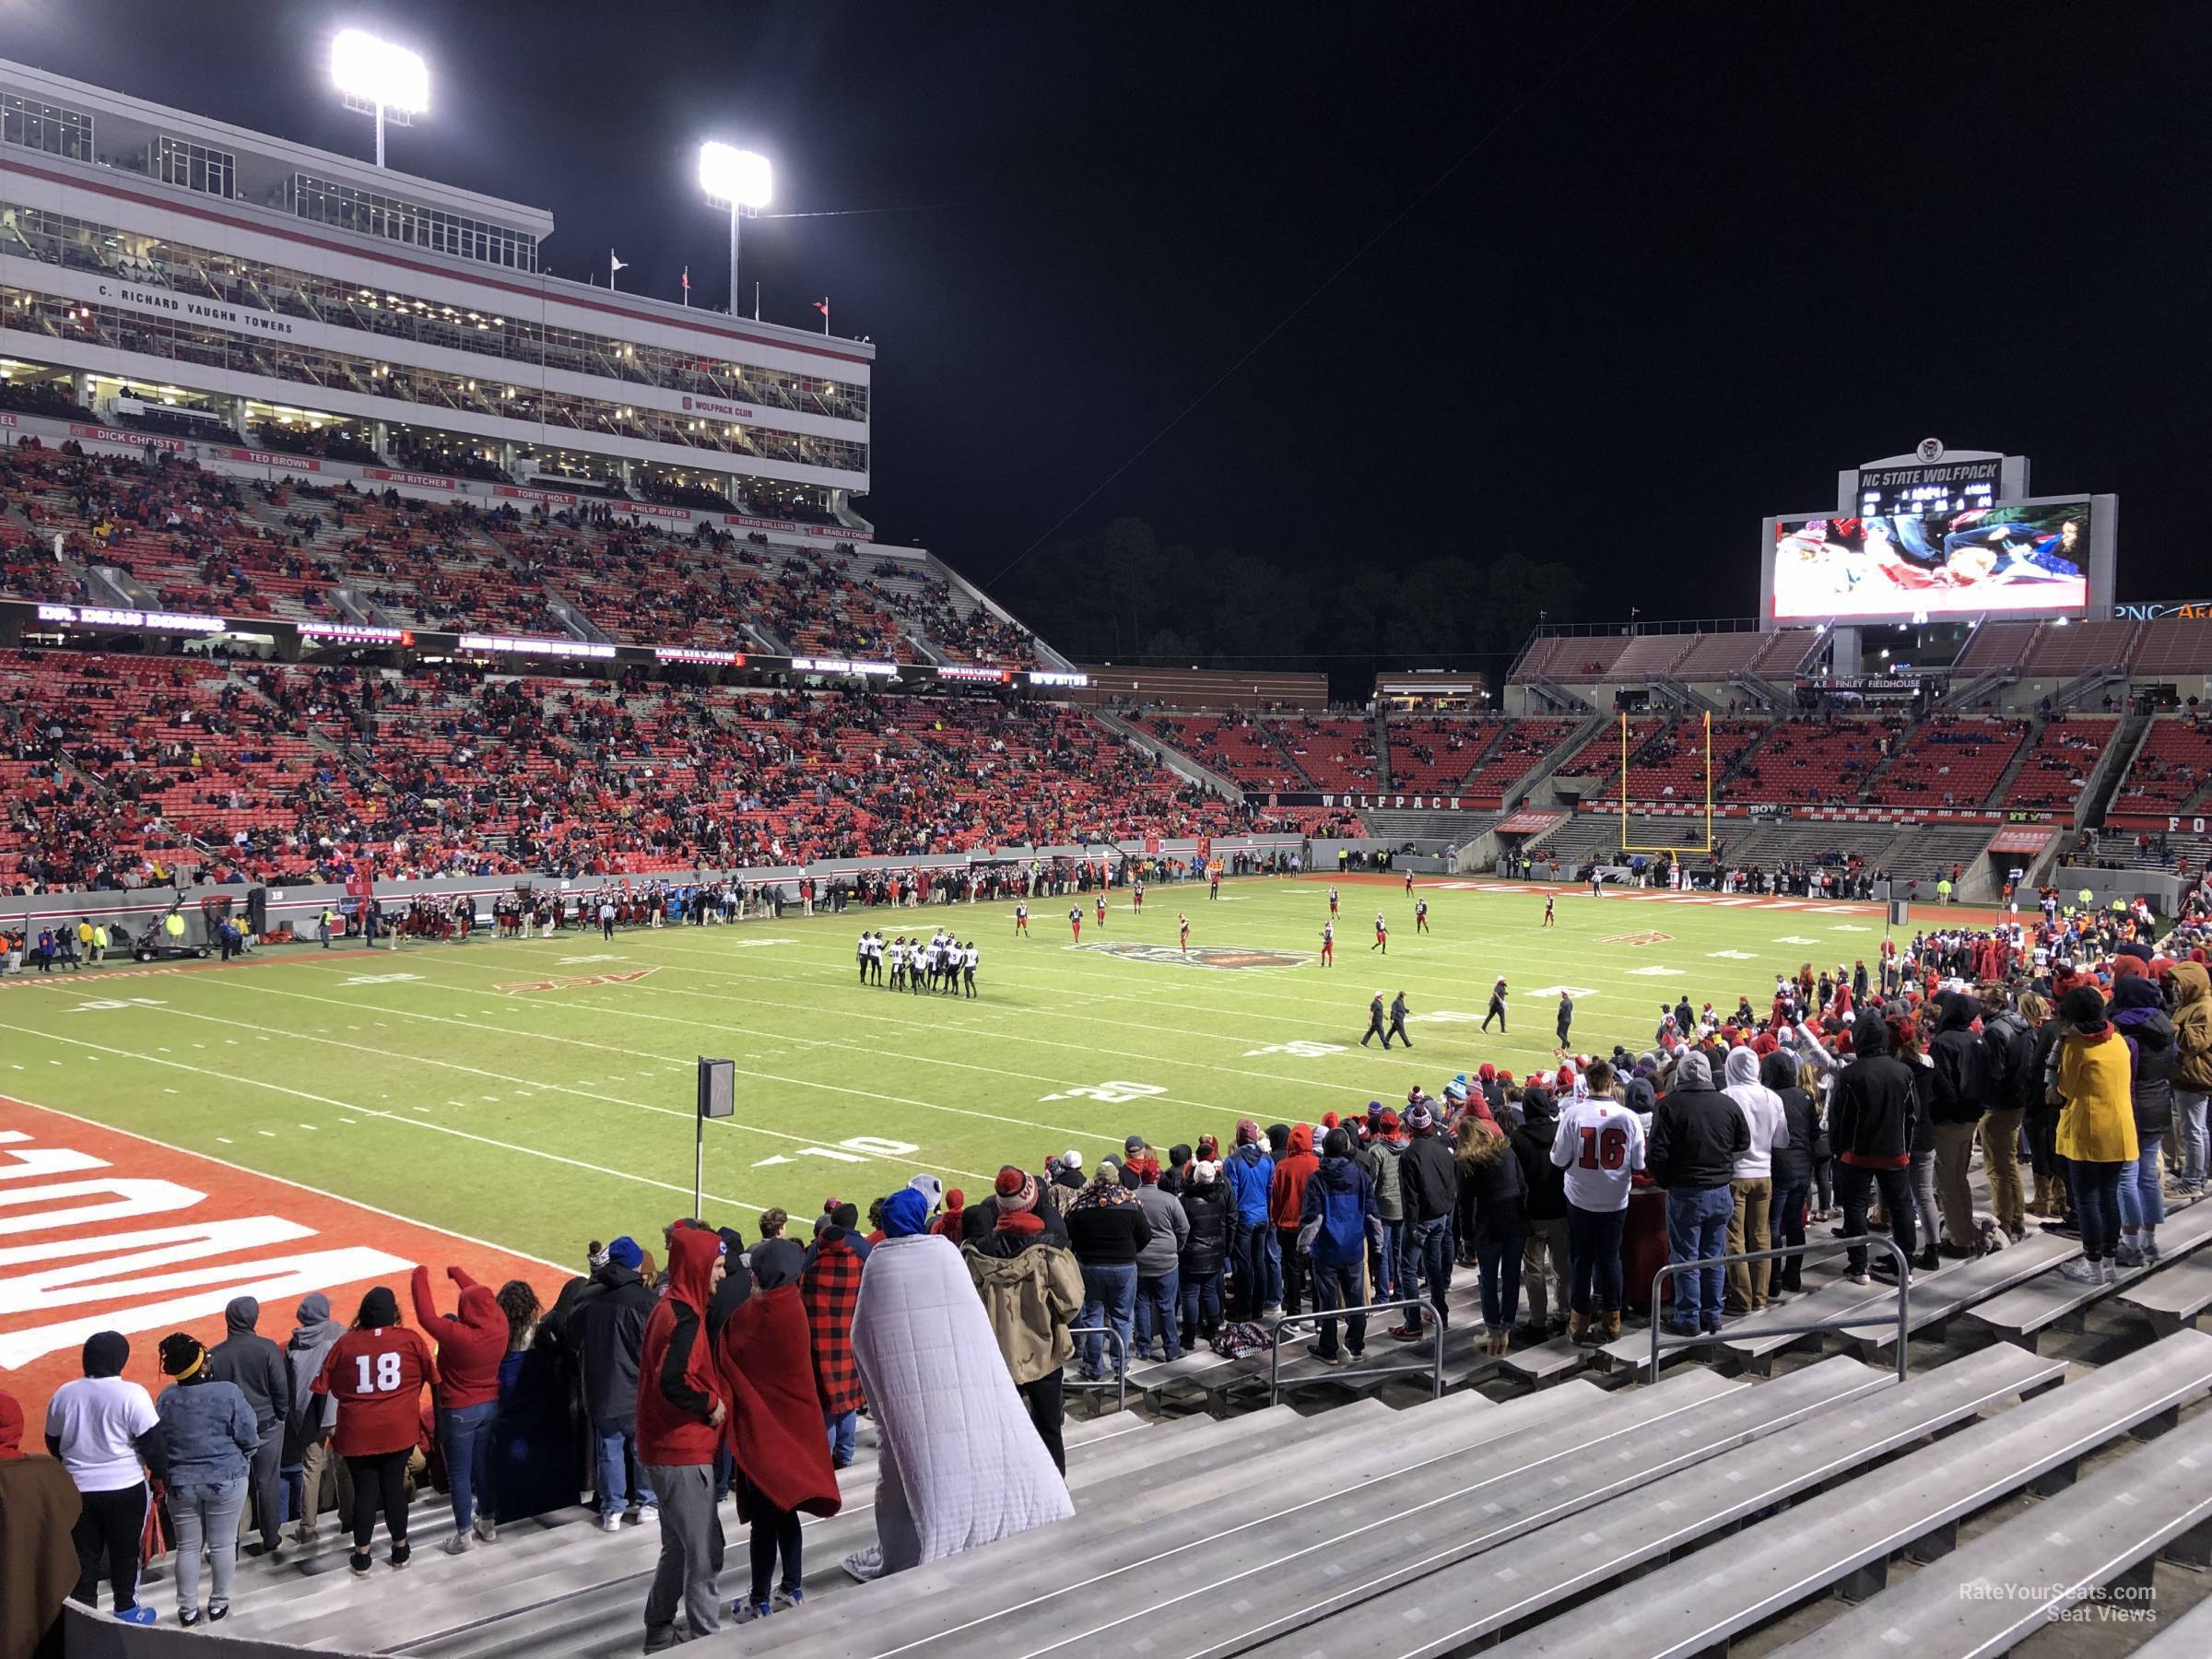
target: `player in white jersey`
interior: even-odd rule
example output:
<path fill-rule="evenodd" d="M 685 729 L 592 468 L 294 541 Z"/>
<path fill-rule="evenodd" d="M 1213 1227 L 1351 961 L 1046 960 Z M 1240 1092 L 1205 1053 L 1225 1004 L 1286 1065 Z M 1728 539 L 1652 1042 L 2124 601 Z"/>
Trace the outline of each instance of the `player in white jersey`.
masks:
<path fill-rule="evenodd" d="M 899 935 L 888 947 L 890 971 L 889 989 L 896 991 L 904 989 L 909 968 L 909 947 L 903 935 Z"/>
<path fill-rule="evenodd" d="M 1593 1064 L 1572 1097 L 1562 1103 L 1549 1159 L 1565 1171 L 1571 1287 L 1571 1339 L 1586 1347 L 1618 1338 L 1622 1301 L 1621 1236 L 1633 1174 L 1645 1167 L 1646 1135 L 1640 1116 L 1611 1098 L 1612 1068 L 1603 1061 Z"/>

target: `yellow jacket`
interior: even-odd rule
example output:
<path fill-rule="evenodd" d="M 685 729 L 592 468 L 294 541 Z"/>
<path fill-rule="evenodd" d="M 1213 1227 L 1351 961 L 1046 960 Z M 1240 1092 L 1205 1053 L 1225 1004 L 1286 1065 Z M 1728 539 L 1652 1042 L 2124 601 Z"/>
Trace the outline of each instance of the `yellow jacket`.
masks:
<path fill-rule="evenodd" d="M 2064 1104 L 2055 1133 L 2054 1150 L 2070 1160 L 2097 1163 L 2133 1161 L 2139 1155 L 2131 1097 L 2131 1065 L 2126 1041 L 2109 1027 L 2096 1038 L 2071 1034 L 2061 1039 L 2057 1084 Z"/>

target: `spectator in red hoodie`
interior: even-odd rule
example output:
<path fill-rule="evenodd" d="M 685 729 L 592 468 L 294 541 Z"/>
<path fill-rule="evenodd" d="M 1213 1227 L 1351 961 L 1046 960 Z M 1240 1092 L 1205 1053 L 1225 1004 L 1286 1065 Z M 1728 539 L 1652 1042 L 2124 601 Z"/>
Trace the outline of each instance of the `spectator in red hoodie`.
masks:
<path fill-rule="evenodd" d="M 436 1377 L 432 1350 L 418 1332 L 401 1324 L 394 1293 L 381 1285 L 364 1294 L 354 1325 L 329 1348 L 312 1393 L 336 1397 L 338 1408 L 331 1443 L 348 1468 L 352 1486 L 354 1549 L 348 1562 L 356 1576 L 365 1576 L 373 1566 L 370 1547 L 380 1503 L 392 1538 L 391 1565 L 403 1569 L 408 1562 L 406 1473 L 418 1440 L 421 1390 Z"/>
<path fill-rule="evenodd" d="M 706 1328 L 706 1312 L 724 1268 L 722 1240 L 712 1231 L 686 1224 L 671 1231 L 668 1290 L 648 1319 L 640 1357 L 637 1453 L 642 1472 L 658 1499 L 660 1554 L 644 1610 L 646 1653 L 660 1652 L 680 1640 L 674 1625 L 679 1599 L 693 1639 L 720 1630 L 717 1578 L 724 1543 L 716 1509 L 714 1464 L 728 1408 Z"/>
<path fill-rule="evenodd" d="M 1319 1167 L 1320 1160 L 1312 1149 L 1312 1125 L 1302 1123 L 1290 1127 L 1287 1152 L 1277 1163 L 1270 1186 L 1269 1218 L 1277 1231 L 1282 1264 L 1283 1287 L 1282 1310 L 1286 1315 L 1299 1314 L 1306 1276 L 1298 1243 L 1307 1181 Z"/>
<path fill-rule="evenodd" d="M 491 1476 L 491 1423 L 498 1407 L 500 1370 L 508 1347 L 509 1324 L 491 1289 L 477 1282 L 462 1267 L 449 1266 L 446 1274 L 461 1288 L 458 1313 L 441 1316 L 432 1295 L 428 1266 L 417 1265 L 412 1277 L 413 1302 L 419 1324 L 436 1344 L 438 1362 L 437 1405 L 441 1443 L 449 1478 L 455 1531 L 442 1547 L 448 1555 L 466 1552 L 476 1537 L 489 1541 L 496 1536 Z"/>

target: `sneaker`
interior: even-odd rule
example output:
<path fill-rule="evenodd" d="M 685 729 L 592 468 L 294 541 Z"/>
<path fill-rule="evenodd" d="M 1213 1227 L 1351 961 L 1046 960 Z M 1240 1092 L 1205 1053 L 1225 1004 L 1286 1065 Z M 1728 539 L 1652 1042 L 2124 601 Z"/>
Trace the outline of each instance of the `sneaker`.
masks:
<path fill-rule="evenodd" d="M 1341 1365 L 1344 1361 L 1341 1350 L 1324 1349 L 1318 1340 L 1307 1345 L 1308 1356 L 1316 1361 L 1333 1366 Z"/>
<path fill-rule="evenodd" d="M 186 1606 L 179 1609 L 179 1622 L 183 1627 L 189 1629 L 200 1624 L 203 1615 L 197 1607 Z"/>
<path fill-rule="evenodd" d="M 113 1615 L 116 1620 L 137 1626 L 152 1626 L 158 1622 L 158 1615 L 153 1607 L 143 1605 L 138 1605 L 127 1609 L 116 1610 Z"/>
<path fill-rule="evenodd" d="M 1854 1286 L 1863 1287 L 1869 1285 L 1871 1281 L 1869 1273 L 1865 1271 L 1853 1271 L 1846 1274 L 1847 1281 Z"/>
<path fill-rule="evenodd" d="M 770 1604 L 764 1603 L 756 1604 L 744 1601 L 733 1602 L 731 1612 L 734 1623 L 742 1624 L 766 1618 L 771 1616 L 771 1608 Z"/>
<path fill-rule="evenodd" d="M 2142 1265 L 2145 1261 L 2140 1247 L 2124 1242 L 2118 1247 L 2115 1258 L 2120 1268 L 2133 1268 Z"/>
<path fill-rule="evenodd" d="M 2163 1254 L 2154 1240 L 2146 1240 L 2142 1247 L 2143 1260 L 2146 1265 L 2156 1265 L 2163 1260 Z"/>
<path fill-rule="evenodd" d="M 348 1559 L 349 1568 L 356 1577 L 367 1577 L 372 1569 L 373 1559 L 369 1552 L 357 1550 L 349 1553 Z"/>
<path fill-rule="evenodd" d="M 2099 1282 L 2106 1287 L 2116 1284 L 2117 1269 L 2112 1258 L 2106 1258 L 2099 1264 L 2100 1276 Z"/>
<path fill-rule="evenodd" d="M 650 1654 L 662 1652 L 677 1644 L 681 1639 L 673 1623 L 665 1625 L 647 1626 L 643 1653 Z"/>
<path fill-rule="evenodd" d="M 651 1518 L 657 1524 L 657 1505 L 642 1505 L 629 1507 L 622 1514 L 623 1524 L 633 1525 L 642 1524 L 646 1519 Z"/>
<path fill-rule="evenodd" d="M 802 1586 L 794 1585 L 788 1588 L 779 1588 L 774 1594 L 772 1606 L 775 1610 L 789 1610 L 804 1604 L 806 1596 Z"/>
<path fill-rule="evenodd" d="M 210 1604 L 206 1615 L 209 1623 L 219 1622 L 227 1618 L 229 1609 L 228 1604 L 217 1605 Z"/>
<path fill-rule="evenodd" d="M 2099 1265 L 2084 1257 L 2078 1257 L 2061 1265 L 2058 1270 L 2060 1277 L 2073 1283 L 2094 1285 L 2103 1282 Z"/>
<path fill-rule="evenodd" d="M 601 1516 L 598 1523 L 599 1528 L 603 1533 L 615 1534 L 621 1530 L 622 1517 L 610 1513 Z"/>
<path fill-rule="evenodd" d="M 402 1541 L 394 1545 L 388 1559 L 389 1563 L 394 1570 L 402 1570 L 407 1567 L 411 1559 L 411 1547 L 408 1543 Z"/>
<path fill-rule="evenodd" d="M 466 1533 L 458 1533 L 445 1540 L 441 1547 L 443 1553 L 453 1557 L 467 1552 L 472 1548 L 472 1537 Z"/>
<path fill-rule="evenodd" d="M 1419 1326 L 1396 1326 L 1389 1329 L 1385 1334 L 1394 1339 L 1402 1342 L 1412 1342 L 1421 1340 L 1424 1333 Z"/>
<path fill-rule="evenodd" d="M 485 1542 L 497 1541 L 497 1524 L 486 1514 L 480 1512 L 475 1516 L 473 1523 L 473 1531 L 476 1538 Z"/>

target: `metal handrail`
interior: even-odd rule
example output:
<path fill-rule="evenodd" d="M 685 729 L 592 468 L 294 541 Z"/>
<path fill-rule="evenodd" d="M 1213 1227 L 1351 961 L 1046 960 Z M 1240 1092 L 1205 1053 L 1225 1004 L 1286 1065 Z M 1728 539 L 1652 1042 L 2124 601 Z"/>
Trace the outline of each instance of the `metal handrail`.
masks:
<path fill-rule="evenodd" d="M 1672 1274 L 1792 1256 L 1828 1255 L 1878 1243 L 1898 1261 L 1896 1312 L 1896 1370 L 1899 1382 L 1907 1380 L 1909 1324 L 1908 1298 L 1912 1269 L 1911 1256 L 1888 1234 L 1862 1234 L 1848 1238 L 1817 1241 L 1694 1261 L 1664 1263 L 1653 1275 L 1651 1304 L 1652 1382 L 1657 1382 L 1662 1347 L 1678 1349 L 1702 1346 L 1715 1339 L 1711 1335 L 1681 1336 L 1665 1334 L 1660 1286 Z M 1803 1335 L 1853 1329 L 1870 1323 L 1864 1314 L 1854 1313 L 1808 1324 L 1758 1326 L 1755 1335 Z"/>
<path fill-rule="evenodd" d="M 1094 1334 L 1105 1335 L 1113 1345 L 1115 1359 L 1115 1380 L 1111 1383 L 1105 1381 L 1063 1380 L 1063 1392 L 1101 1390 L 1111 1387 L 1118 1389 L 1116 1410 L 1126 1409 L 1127 1378 L 1127 1343 L 1116 1328 L 1109 1324 L 1071 1327 L 1069 1334 L 1073 1338 Z"/>
<path fill-rule="evenodd" d="M 1287 1326 L 1310 1324 L 1401 1309 L 1415 1311 L 1415 1322 L 1418 1324 L 1419 1311 L 1429 1304 L 1418 1296 L 1353 1307 L 1277 1316 L 1272 1324 L 1269 1373 L 1269 1406 L 1278 1404 L 1282 1382 L 1279 1375 L 1283 1332 Z M 1440 1398 L 1443 1391 L 1443 1325 L 1439 1322 L 1431 1358 L 1427 1363 L 1373 1366 L 1355 1370 L 1332 1371 L 1323 1376 L 1292 1380 L 1293 1383 L 1339 1381 L 1362 1377 L 1431 1372 L 1432 1398 Z"/>

